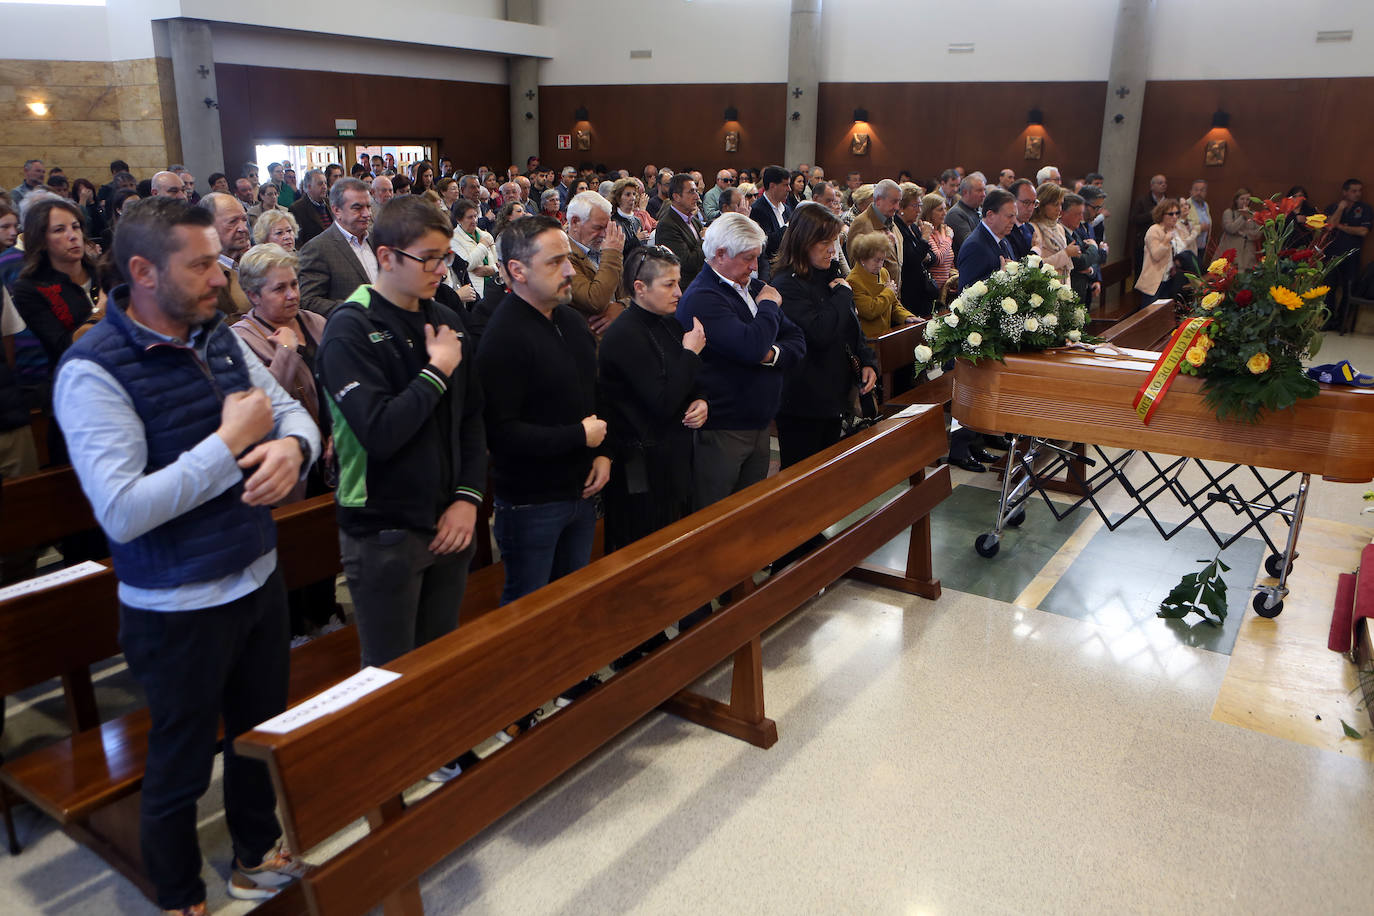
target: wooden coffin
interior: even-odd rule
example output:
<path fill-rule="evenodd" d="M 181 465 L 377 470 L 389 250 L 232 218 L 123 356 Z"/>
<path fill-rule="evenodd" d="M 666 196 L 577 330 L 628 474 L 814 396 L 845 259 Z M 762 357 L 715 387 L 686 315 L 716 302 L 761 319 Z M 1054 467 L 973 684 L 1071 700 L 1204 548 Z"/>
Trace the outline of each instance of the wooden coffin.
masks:
<path fill-rule="evenodd" d="M 1285 411 L 1264 414 L 1259 423 L 1222 422 L 1204 405 L 1200 378 L 1179 375 L 1147 425 L 1141 422 L 1131 403 L 1160 354 L 1149 351 L 1124 349 L 1110 353 L 1073 350 L 1008 355 L 1004 364 L 990 359 L 975 366 L 961 360 L 956 366 L 952 412 L 961 423 L 977 430 L 1013 433 L 1315 474 L 1336 482 L 1366 482 L 1374 479 L 1374 390 L 1322 385 L 1320 394 Z"/>

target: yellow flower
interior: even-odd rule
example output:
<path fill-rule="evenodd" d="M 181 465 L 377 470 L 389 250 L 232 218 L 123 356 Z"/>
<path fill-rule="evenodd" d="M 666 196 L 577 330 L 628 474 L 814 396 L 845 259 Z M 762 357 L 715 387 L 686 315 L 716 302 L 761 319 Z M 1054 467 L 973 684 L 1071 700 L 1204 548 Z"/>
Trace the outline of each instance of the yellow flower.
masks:
<path fill-rule="evenodd" d="M 1207 352 L 1206 348 L 1195 345 L 1187 350 L 1185 357 L 1188 363 L 1196 367 L 1201 366 L 1205 361 L 1207 356 Z"/>
<path fill-rule="evenodd" d="M 1314 288 L 1302 294 L 1302 298 L 1309 300 L 1324 296 L 1330 291 L 1330 287 L 1326 285 L 1322 285 Z"/>
<path fill-rule="evenodd" d="M 1297 309 L 1303 305 L 1303 301 L 1295 292 L 1283 286 L 1270 287 L 1269 292 L 1272 298 L 1277 302 L 1290 310 Z"/>
<path fill-rule="evenodd" d="M 1267 371 L 1270 366 L 1270 357 L 1265 353 L 1260 352 L 1255 354 L 1248 360 L 1246 365 L 1248 370 L 1253 374 L 1257 375 Z"/>
<path fill-rule="evenodd" d="M 1204 334 L 1200 334 L 1195 341 L 1193 345 L 1206 351 L 1210 350 L 1214 345 L 1214 341 L 1209 337 Z"/>
<path fill-rule="evenodd" d="M 1205 309 L 1210 310 L 1223 300 L 1223 294 L 1214 291 L 1207 294 L 1201 301 L 1201 307 Z"/>
<path fill-rule="evenodd" d="M 1307 217 L 1306 224 L 1309 229 L 1321 229 L 1325 227 L 1327 219 L 1326 215 L 1320 214 Z"/>
<path fill-rule="evenodd" d="M 1224 274 L 1230 263 L 1224 258 L 1218 258 L 1211 263 L 1208 268 L 1208 272 L 1214 274 Z"/>

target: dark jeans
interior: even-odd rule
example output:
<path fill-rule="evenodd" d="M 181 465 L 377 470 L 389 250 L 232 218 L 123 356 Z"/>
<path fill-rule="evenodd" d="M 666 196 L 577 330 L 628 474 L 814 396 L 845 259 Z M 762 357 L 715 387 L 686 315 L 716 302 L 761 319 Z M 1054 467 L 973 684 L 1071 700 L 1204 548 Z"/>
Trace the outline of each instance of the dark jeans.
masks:
<path fill-rule="evenodd" d="M 361 651 L 361 665 L 365 667 L 383 664 L 456 629 L 474 544 L 455 554 L 435 555 L 427 548 L 434 535 L 403 529 L 391 529 L 356 537 L 340 529 L 339 535 L 342 563 L 353 602 Z"/>
<path fill-rule="evenodd" d="M 190 611 L 148 611 L 121 604 L 120 642 L 130 669 L 146 693 L 151 719 L 141 805 L 141 846 L 145 867 L 156 888 L 159 905 L 165 909 L 183 908 L 206 900 L 197 833 L 197 802 L 211 781 L 220 717 L 224 720 L 223 783 L 225 815 L 235 855 L 241 865 L 257 866 L 282 834 L 275 812 L 275 795 L 265 763 L 241 757 L 233 750 L 234 738 L 286 709 L 289 653 L 288 612 L 281 575 L 278 569 L 260 589 L 225 605 Z"/>
<path fill-rule="evenodd" d="M 780 468 L 787 468 L 839 442 L 841 438 L 842 422 L 840 417 L 826 418 L 798 417 L 779 415 L 776 419 L 780 456 Z"/>
<path fill-rule="evenodd" d="M 590 561 L 596 525 L 596 506 L 594 498 L 544 503 L 513 505 L 497 499 L 495 503 L 494 533 L 505 570 L 505 580 L 500 604 L 509 603 L 587 565 Z"/>
<path fill-rule="evenodd" d="M 697 431 L 694 441 L 694 509 L 699 510 L 767 477 L 770 457 L 770 431 L 766 428 L 758 430 L 702 429 Z"/>

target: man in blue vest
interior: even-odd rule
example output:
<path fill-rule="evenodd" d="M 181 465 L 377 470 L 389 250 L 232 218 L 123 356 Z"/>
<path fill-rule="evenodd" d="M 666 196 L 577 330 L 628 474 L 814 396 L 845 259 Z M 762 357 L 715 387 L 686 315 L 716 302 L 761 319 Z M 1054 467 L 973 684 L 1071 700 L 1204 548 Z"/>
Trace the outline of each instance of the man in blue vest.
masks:
<path fill-rule="evenodd" d="M 233 738 L 286 708 L 290 628 L 270 506 L 285 498 L 320 452 L 319 433 L 307 412 L 274 381 L 260 360 L 228 329 L 215 305 L 225 279 L 217 261 L 221 246 L 209 211 L 161 196 L 141 202 L 120 222 L 112 257 L 126 284 L 113 290 L 108 315 L 68 350 L 59 366 L 54 399 L 76 473 L 109 543 L 119 586 L 121 643 L 130 669 L 146 692 L 151 719 L 140 819 L 142 857 L 163 909 L 177 914 L 205 912 L 195 803 L 209 785 L 222 716 L 226 820 L 236 853 L 228 893 L 240 899 L 265 899 L 302 873 L 303 866 L 280 847 L 274 793 L 265 765 L 234 754 Z"/>

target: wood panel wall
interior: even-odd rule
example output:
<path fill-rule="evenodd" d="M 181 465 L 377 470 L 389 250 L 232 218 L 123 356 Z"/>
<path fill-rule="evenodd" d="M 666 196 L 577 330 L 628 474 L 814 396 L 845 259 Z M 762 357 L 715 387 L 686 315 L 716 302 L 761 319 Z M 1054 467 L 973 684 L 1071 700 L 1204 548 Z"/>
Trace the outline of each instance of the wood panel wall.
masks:
<path fill-rule="evenodd" d="M 1160 172 L 1168 178 L 1170 195 L 1185 196 L 1196 177 L 1209 181 L 1209 202 L 1216 220 L 1242 184 L 1262 198 L 1285 192 L 1293 185 L 1305 185 L 1315 206 L 1321 209 L 1339 198 L 1341 182 L 1354 176 L 1366 182 L 1366 201 L 1374 190 L 1374 121 L 1367 116 L 1374 96 L 1374 77 L 1288 80 L 1230 80 L 1151 82 L 1147 85 L 1132 199 L 1147 193 L 1149 177 Z M 1204 166 L 1204 148 L 1209 140 L 1226 140 L 1229 149 L 1223 166 Z M 1211 129 L 1212 113 L 1220 108 L 1232 116 L 1228 129 Z M 1115 202 L 1113 209 L 1125 216 L 1127 202 Z M 1374 250 L 1366 238 L 1366 254 Z"/>
<path fill-rule="evenodd" d="M 221 122 L 226 162 L 232 164 L 252 161 L 255 141 L 264 139 L 297 140 L 336 138 L 335 118 L 356 118 L 358 139 L 409 139 L 438 143 L 438 155 L 447 155 L 464 168 L 485 164 L 502 171 L 510 160 L 509 91 L 507 86 L 466 82 L 246 66 L 216 63 Z"/>
<path fill-rule="evenodd" d="M 946 168 L 958 165 L 970 171 L 981 170 L 993 180 L 1002 168 L 1012 168 L 1018 175 L 1032 177 L 1042 165 L 1057 165 L 1066 181 L 1097 168 L 1106 85 L 1098 82 L 996 83 L 822 83 L 819 90 L 817 156 L 829 175 L 842 179 L 847 171 L 859 170 L 866 181 L 879 177 L 895 177 L 900 170 L 910 170 L 923 184 Z M 856 107 L 868 110 L 869 155 L 855 157 L 850 150 Z M 1042 159 L 1035 161 L 1025 159 L 1025 138 L 1031 131 L 1043 137 Z M 1042 128 L 1027 127 L 1029 110 L 1040 109 L 1045 122 Z"/>
<path fill-rule="evenodd" d="M 722 167 L 753 168 L 781 161 L 784 148 L 784 111 L 786 92 L 785 84 L 692 84 L 688 85 L 589 86 L 546 86 L 540 88 L 540 151 L 544 165 L 558 167 L 586 162 L 628 169 L 637 175 L 646 164 L 669 165 L 675 169 L 698 168 L 710 179 Z M 578 127 L 574 114 L 579 107 L 585 107 L 589 116 L 585 125 L 593 136 L 590 150 L 557 150 L 557 134 L 572 134 Z M 739 152 L 726 154 L 723 143 L 727 129 L 740 130 Z M 723 114 L 731 105 L 737 109 L 739 121 L 727 127 Z"/>

